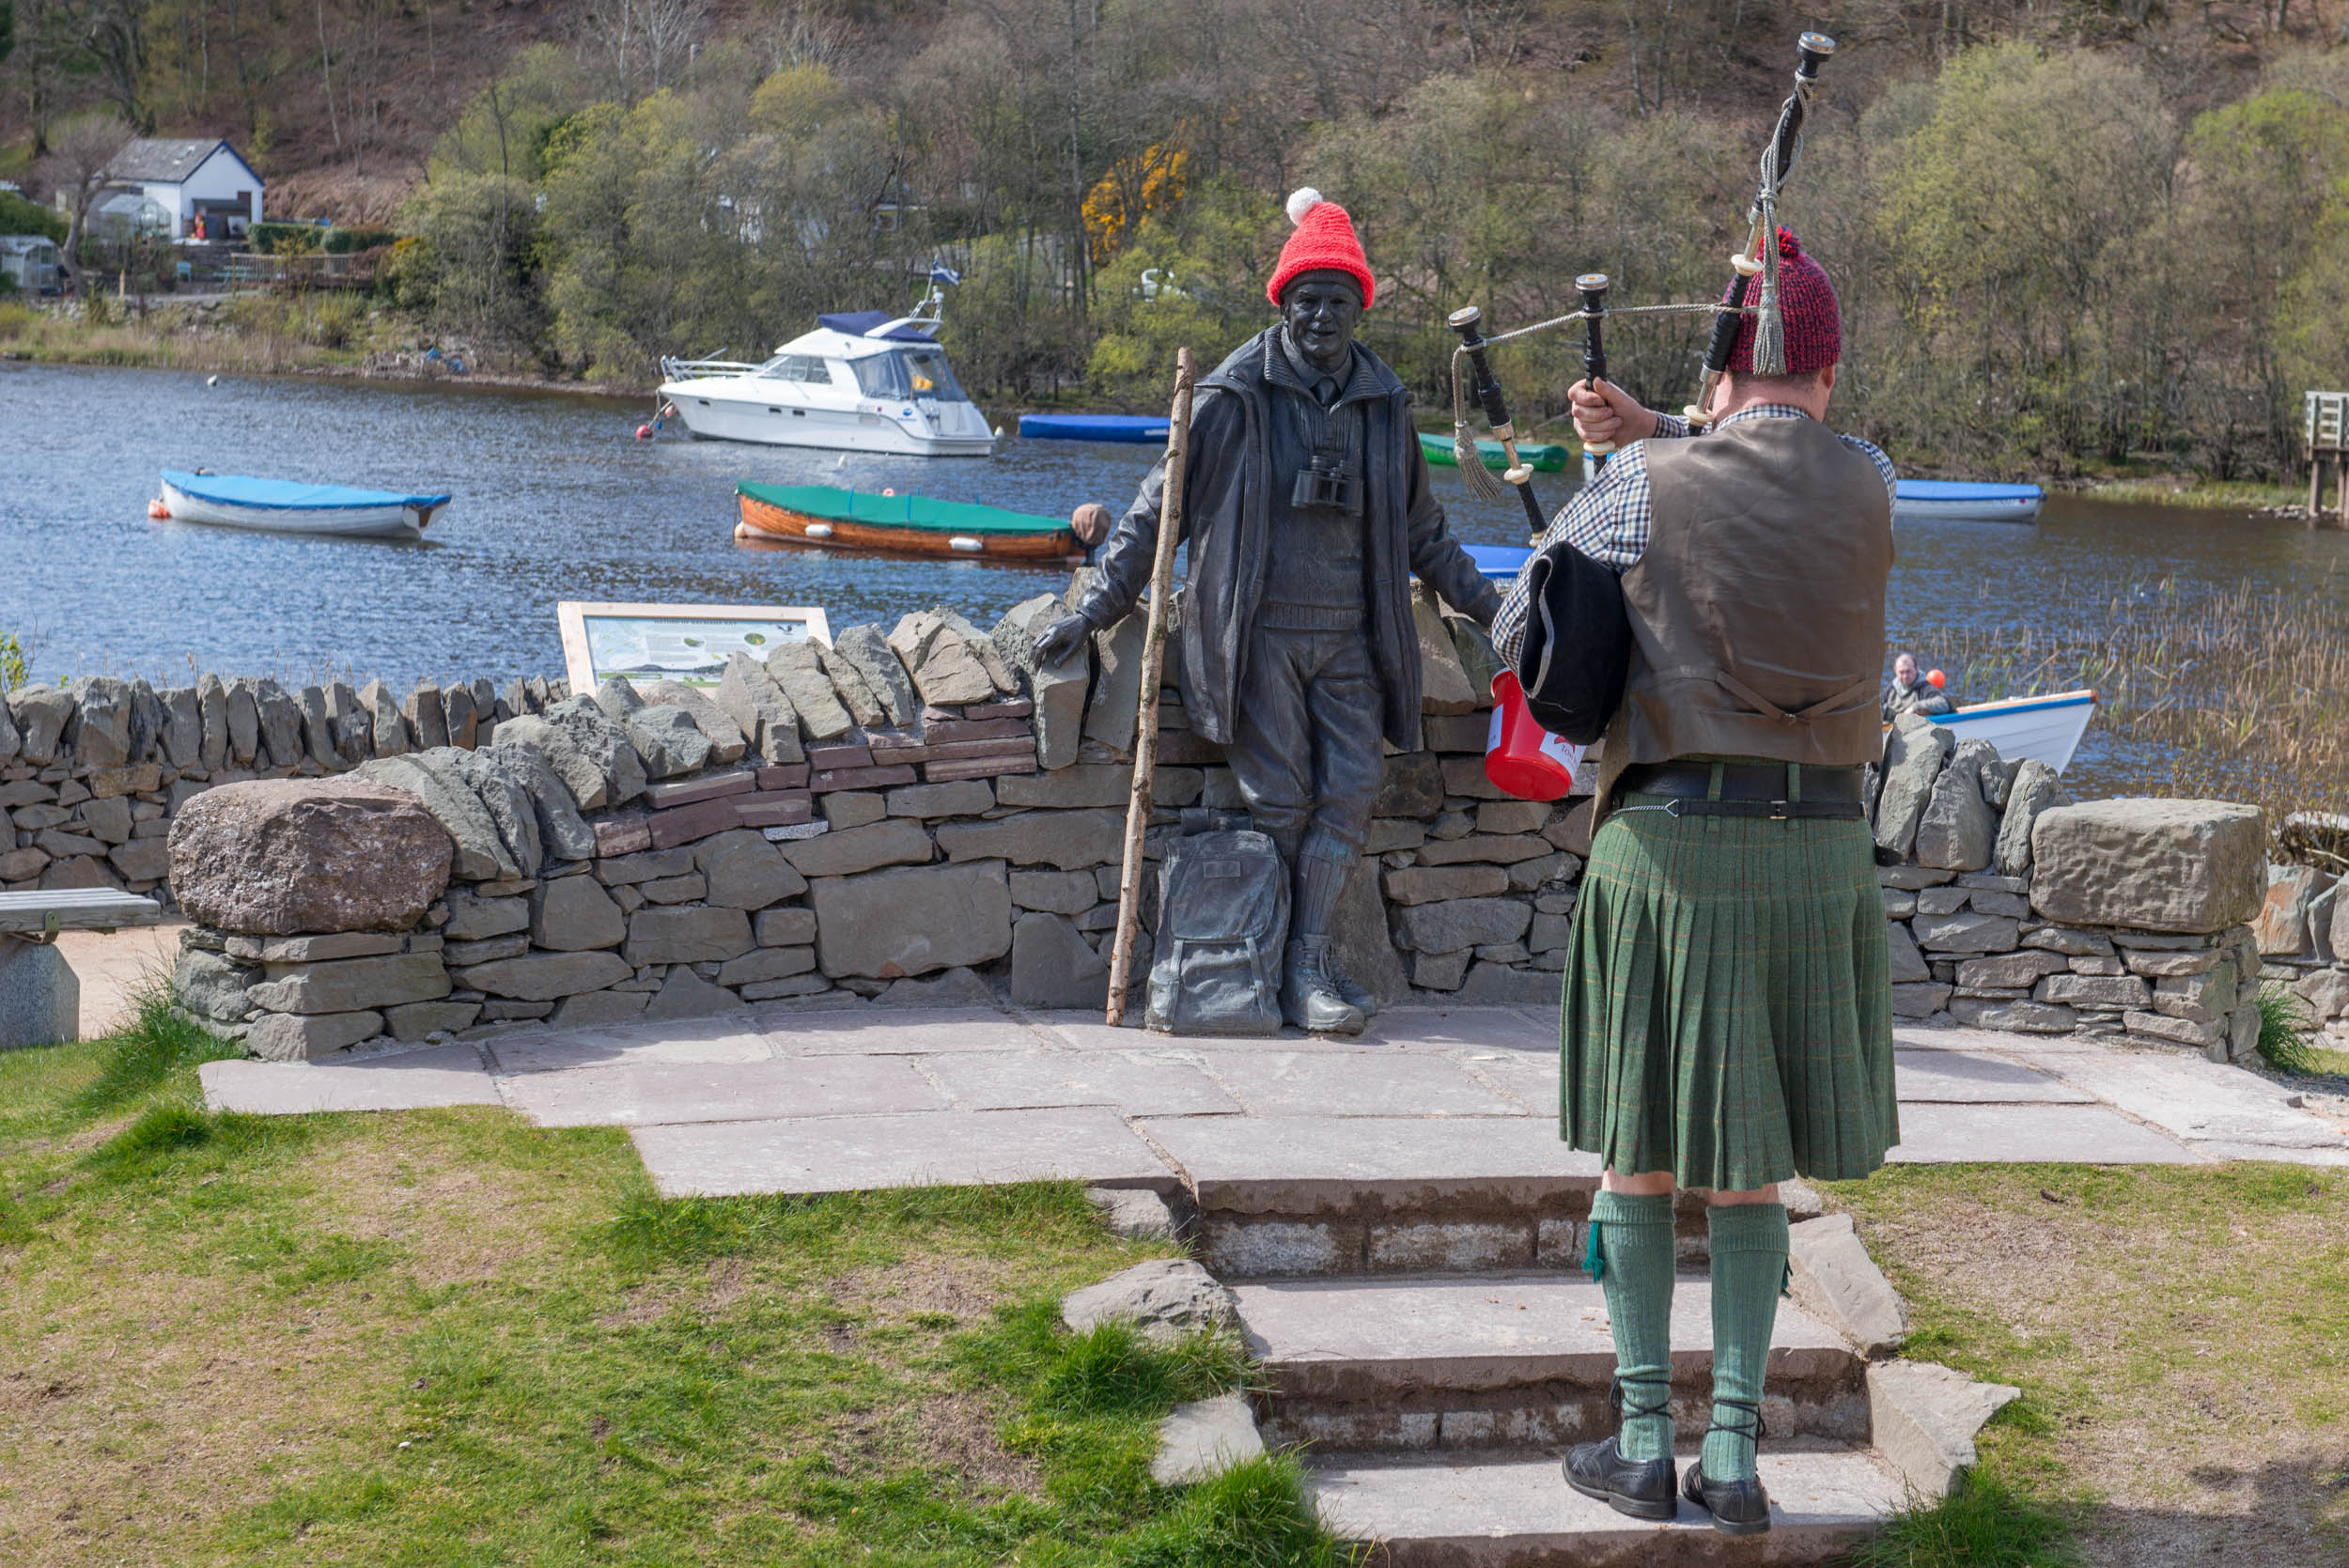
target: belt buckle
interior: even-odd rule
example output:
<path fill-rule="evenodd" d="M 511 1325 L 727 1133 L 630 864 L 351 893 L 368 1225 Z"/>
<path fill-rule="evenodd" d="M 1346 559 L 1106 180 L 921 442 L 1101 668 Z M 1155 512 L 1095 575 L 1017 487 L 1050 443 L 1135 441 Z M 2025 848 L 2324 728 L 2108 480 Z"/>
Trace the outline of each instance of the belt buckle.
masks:
<path fill-rule="evenodd" d="M 1789 803 L 1786 800 L 1777 800 L 1770 802 L 1772 810 L 1768 820 L 1781 821 L 1790 819 Z"/>

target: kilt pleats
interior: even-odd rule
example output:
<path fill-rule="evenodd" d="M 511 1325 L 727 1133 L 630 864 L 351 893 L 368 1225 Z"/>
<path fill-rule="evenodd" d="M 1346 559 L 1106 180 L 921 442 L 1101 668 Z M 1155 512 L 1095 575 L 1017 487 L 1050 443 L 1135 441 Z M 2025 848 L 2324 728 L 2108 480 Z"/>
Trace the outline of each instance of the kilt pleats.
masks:
<path fill-rule="evenodd" d="M 1682 1186 L 1742 1191 L 1799 1174 L 1833 1181 L 1867 1175 L 1897 1141 L 1886 932 L 1866 822 L 1671 816 L 1657 811 L 1617 811 L 1595 837 L 1575 918 L 1562 995 L 1562 1137 L 1624 1173 L 1671 1171 Z"/>

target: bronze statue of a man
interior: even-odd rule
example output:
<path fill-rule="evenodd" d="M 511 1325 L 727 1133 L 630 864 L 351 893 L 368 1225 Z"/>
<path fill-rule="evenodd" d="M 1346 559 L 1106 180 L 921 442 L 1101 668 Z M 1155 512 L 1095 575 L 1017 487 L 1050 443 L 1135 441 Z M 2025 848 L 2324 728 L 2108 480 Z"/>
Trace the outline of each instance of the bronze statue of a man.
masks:
<path fill-rule="evenodd" d="M 1422 679 L 1410 598 L 1413 574 L 1482 626 L 1491 624 L 1499 596 L 1451 535 L 1430 482 L 1403 382 L 1353 335 L 1376 291 L 1373 277 L 1347 212 L 1308 188 L 1290 196 L 1291 233 L 1266 290 L 1283 318 L 1243 344 L 1199 384 L 1185 475 L 1183 535 L 1190 544 L 1179 677 L 1193 729 L 1223 746 L 1254 826 L 1278 844 L 1295 879 L 1281 1004 L 1288 1021 L 1309 1031 L 1351 1033 L 1362 1029 L 1375 1004 L 1340 969 L 1330 950 L 1334 908 L 1366 841 L 1372 806 L 1383 784 L 1384 748 L 1420 749 Z M 1164 484 L 1161 459 L 1099 553 L 1099 571 L 1070 614 L 1039 639 L 1038 656 L 1056 660 L 1128 613 L 1149 582 Z"/>

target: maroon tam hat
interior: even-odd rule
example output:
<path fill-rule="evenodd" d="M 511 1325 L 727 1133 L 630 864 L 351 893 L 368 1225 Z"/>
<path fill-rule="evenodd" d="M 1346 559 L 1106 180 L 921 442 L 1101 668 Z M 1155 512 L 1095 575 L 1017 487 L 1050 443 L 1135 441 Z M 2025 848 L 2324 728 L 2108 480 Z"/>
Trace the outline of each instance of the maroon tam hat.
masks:
<path fill-rule="evenodd" d="M 1841 349 L 1840 309 L 1835 289 L 1822 268 L 1803 251 L 1794 232 L 1782 226 L 1779 229 L 1779 297 L 1788 374 L 1807 374 L 1838 363 Z M 1751 375 L 1759 316 L 1743 317 L 1737 342 L 1728 367 L 1731 375 Z M 1758 274 L 1748 282 L 1745 303 L 1750 306 L 1760 303 L 1762 281 Z"/>

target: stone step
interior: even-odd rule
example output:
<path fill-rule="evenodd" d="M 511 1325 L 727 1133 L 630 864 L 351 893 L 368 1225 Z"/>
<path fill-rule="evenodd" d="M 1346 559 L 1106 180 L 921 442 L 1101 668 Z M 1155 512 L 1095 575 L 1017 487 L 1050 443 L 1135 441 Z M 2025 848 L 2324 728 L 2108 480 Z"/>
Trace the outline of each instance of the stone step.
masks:
<path fill-rule="evenodd" d="M 1197 1200 L 1197 1255 L 1221 1280 L 1579 1266 L 1591 1199 L 1599 1186 L 1600 1161 L 1563 1145 L 1548 1117 L 1185 1117 L 1143 1119 L 1140 1130 L 1173 1161 Z M 1678 1212 L 1679 1250 L 1684 1265 L 1703 1265 L 1706 1224 L 1701 1199 L 1683 1193 Z"/>
<path fill-rule="evenodd" d="M 1667 1568 L 1694 1563 L 1794 1563 L 1825 1561 L 1875 1530 L 1905 1500 L 1901 1483 L 1866 1450 L 1820 1443 L 1773 1444 L 1760 1456 L 1760 1472 L 1773 1503 L 1773 1529 L 1761 1536 L 1732 1538 L 1716 1532 L 1703 1511 L 1683 1501 L 1672 1524 L 1637 1521 L 1566 1487 L 1556 1458 L 1517 1455 L 1451 1460 L 1333 1453 L 1318 1457 L 1307 1486 L 1327 1526 L 1348 1542 L 1379 1544 L 1372 1561 L 1388 1568 Z M 1678 1455 L 1683 1468 L 1696 1452 L 1692 1446 Z"/>
<path fill-rule="evenodd" d="M 1471 1276 L 1238 1281 L 1230 1287 L 1268 1389 L 1261 1401 L 1268 1443 L 1372 1452 L 1563 1446 L 1614 1430 L 1606 1397 L 1616 1362 L 1601 1288 L 1581 1274 L 1532 1273 Z M 1772 1435 L 1866 1441 L 1870 1432 L 1865 1364 L 1836 1333 L 1787 1300 L 1780 1301 L 1765 1394 L 1765 1418 Z M 1684 1436 L 1700 1438 L 1710 1418 L 1711 1330 L 1709 1281 L 1683 1276 L 1675 1284 L 1672 1325 L 1674 1421 Z"/>

